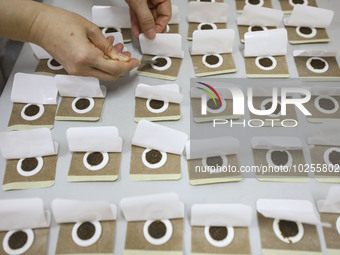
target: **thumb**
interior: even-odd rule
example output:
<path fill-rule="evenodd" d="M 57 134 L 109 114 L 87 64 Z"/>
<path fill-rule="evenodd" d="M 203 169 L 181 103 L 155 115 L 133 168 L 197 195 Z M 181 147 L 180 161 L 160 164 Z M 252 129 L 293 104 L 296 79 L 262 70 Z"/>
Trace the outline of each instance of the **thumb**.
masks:
<path fill-rule="evenodd" d="M 138 1 L 138 3 L 135 3 L 135 1 L 132 1 L 130 6 L 134 11 L 138 19 L 141 29 L 147 37 L 151 39 L 155 38 L 156 34 L 155 25 L 155 21 L 153 16 L 148 6 L 146 1 Z"/>
<path fill-rule="evenodd" d="M 116 49 L 112 44 L 113 40 L 109 40 L 103 36 L 99 28 L 94 31 L 89 33 L 88 36 L 89 40 L 107 56 L 111 58 L 112 59 L 114 59 L 122 61 L 129 61 L 130 59 L 127 55 L 123 54 Z"/>

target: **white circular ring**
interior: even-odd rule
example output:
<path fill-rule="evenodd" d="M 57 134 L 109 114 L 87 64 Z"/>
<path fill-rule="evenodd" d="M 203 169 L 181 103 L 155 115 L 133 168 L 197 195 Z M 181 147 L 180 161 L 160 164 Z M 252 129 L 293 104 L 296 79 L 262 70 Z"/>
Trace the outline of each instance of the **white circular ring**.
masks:
<path fill-rule="evenodd" d="M 24 158 L 20 159 L 17 164 L 17 172 L 22 176 L 26 177 L 33 176 L 40 172 L 44 164 L 43 159 L 42 157 L 34 157 L 37 159 L 38 163 L 38 164 L 35 169 L 34 169 L 30 171 L 24 171 L 22 168 L 22 162 L 26 159 Z"/>
<path fill-rule="evenodd" d="M 260 56 L 262 57 L 258 57 L 255 59 L 255 63 L 257 67 L 265 71 L 269 71 L 275 69 L 277 65 L 277 62 L 275 58 L 271 56 Z M 272 66 L 266 67 L 262 66 L 259 62 L 261 58 L 268 58 L 273 62 Z"/>
<path fill-rule="evenodd" d="M 252 31 L 252 27 L 257 26 L 262 28 L 264 32 L 265 31 L 266 31 L 269 29 L 265 26 L 261 26 L 256 25 L 252 26 L 249 26 L 248 28 L 248 32 L 254 32 L 256 31 Z"/>
<path fill-rule="evenodd" d="M 256 6 L 261 6 L 259 7 L 263 6 L 264 2 L 264 0 L 260 0 L 259 3 L 254 5 L 255 4 L 251 4 L 250 5 L 249 0 L 245 0 L 245 4 L 247 5 Z"/>
<path fill-rule="evenodd" d="M 275 219 L 273 222 L 273 229 L 276 236 L 282 241 L 289 244 L 291 243 L 295 243 L 299 242 L 302 238 L 304 234 L 304 230 L 303 225 L 299 222 L 294 222 L 297 224 L 298 228 L 298 232 L 296 236 L 288 237 L 284 237 L 281 232 L 279 227 L 279 223 L 280 219 Z"/>
<path fill-rule="evenodd" d="M 202 62 L 206 67 L 211 68 L 216 68 L 220 67 L 223 63 L 223 59 L 221 55 L 219 54 L 206 54 L 202 56 Z M 211 64 L 207 63 L 206 58 L 211 55 L 215 56 L 219 59 L 217 63 L 215 64 Z"/>
<path fill-rule="evenodd" d="M 109 34 L 111 34 L 106 32 L 109 28 L 112 28 L 110 27 L 106 27 L 102 29 L 102 32 L 104 35 Z M 120 28 L 112 27 L 113 28 L 117 30 L 117 32 L 121 32 L 121 29 Z M 113 33 L 115 32 L 110 32 Z"/>
<path fill-rule="evenodd" d="M 72 231 L 72 238 L 75 243 L 79 246 L 83 247 L 87 247 L 97 242 L 100 237 L 102 233 L 102 227 L 100 222 L 98 221 L 88 221 L 93 224 L 95 228 L 95 232 L 93 236 L 89 239 L 87 240 L 83 240 L 78 237 L 77 233 L 79 226 L 85 222 L 79 222 L 74 225 Z"/>
<path fill-rule="evenodd" d="M 222 166 L 227 166 L 228 164 L 228 160 L 226 156 L 224 155 L 223 155 L 219 157 L 223 158 L 222 159 Z M 202 158 L 202 165 L 205 167 L 212 167 L 207 164 L 207 159 L 210 157 L 204 157 L 206 158 Z"/>
<path fill-rule="evenodd" d="M 208 242 L 212 245 L 219 248 L 228 246 L 233 240 L 234 238 L 234 228 L 232 227 L 226 227 L 228 232 L 227 236 L 222 240 L 218 241 L 213 239 L 210 234 L 209 232 L 210 226 L 205 226 L 204 231 L 205 236 Z"/>
<path fill-rule="evenodd" d="M 336 222 L 336 228 L 339 235 L 340 235 L 340 216 L 339 216 Z"/>
<path fill-rule="evenodd" d="M 93 166 L 88 163 L 87 160 L 88 156 L 93 152 L 86 152 L 83 158 L 83 163 L 84 165 L 88 170 L 95 171 L 99 170 L 105 167 L 107 164 L 109 160 L 109 156 L 107 152 L 99 152 L 102 154 L 103 158 L 102 162 L 101 163 L 97 165 L 93 165 Z"/>
<path fill-rule="evenodd" d="M 205 25 L 209 25 L 213 28 L 210 30 L 216 30 L 217 28 L 216 24 L 212 23 L 209 23 L 203 22 L 198 25 L 198 29 L 196 30 L 202 30 L 201 27 Z"/>
<path fill-rule="evenodd" d="M 160 238 L 157 239 L 152 237 L 149 233 L 148 229 L 150 225 L 155 221 L 153 220 L 147 220 L 144 225 L 143 229 L 143 233 L 145 238 L 150 244 L 155 245 L 162 245 L 169 241 L 173 233 L 173 229 L 172 224 L 169 219 L 163 219 L 165 220 L 160 220 L 166 227 L 166 232 L 164 236 Z"/>
<path fill-rule="evenodd" d="M 151 100 L 155 100 L 150 98 L 146 101 L 146 106 L 149 111 L 153 113 L 161 113 L 165 111 L 168 107 L 169 106 L 169 102 L 168 101 L 164 101 L 163 100 L 164 104 L 161 108 L 157 109 L 152 108 L 150 104 Z"/>
<path fill-rule="evenodd" d="M 47 62 L 47 65 L 49 69 L 54 70 L 60 70 L 64 68 L 59 62 L 59 66 L 55 66 L 50 63 L 54 60 L 53 58 L 49 58 Z"/>
<path fill-rule="evenodd" d="M 328 72 L 329 66 L 328 62 L 324 59 L 319 57 L 313 57 L 309 58 L 306 62 L 306 67 L 311 71 L 315 73 L 325 73 L 327 70 Z M 316 69 L 312 67 L 311 62 L 313 60 L 320 60 L 324 62 L 325 63 L 325 67 L 322 69 Z"/>
<path fill-rule="evenodd" d="M 93 98 L 89 97 L 76 97 L 72 102 L 72 110 L 77 113 L 80 114 L 84 114 L 91 111 L 94 107 L 95 103 Z M 76 108 L 76 102 L 80 99 L 88 99 L 90 103 L 90 104 L 86 109 L 82 109 L 82 110 Z"/>
<path fill-rule="evenodd" d="M 299 26 L 297 27 L 296 28 L 296 32 L 300 37 L 307 38 L 312 38 L 316 36 L 317 32 L 317 30 L 313 27 L 309 27 L 312 31 L 312 33 L 308 34 L 304 34 L 300 32 L 300 28 L 302 27 Z"/>
<path fill-rule="evenodd" d="M 315 98 L 314 105 L 318 111 L 319 111 L 325 114 L 332 114 L 336 113 L 339 109 L 339 104 L 337 100 L 333 97 L 329 96 L 324 95 L 326 96 L 319 96 Z M 334 108 L 330 110 L 324 109 L 321 107 L 319 103 L 321 99 L 326 99 L 331 100 L 334 104 Z"/>
<path fill-rule="evenodd" d="M 227 105 L 226 100 L 222 99 L 221 102 L 222 100 L 222 104 L 220 108 L 216 109 L 211 109 L 207 104 L 207 111 L 211 113 L 218 113 L 222 112 L 226 109 Z M 215 100 L 217 100 L 216 98 Z"/>
<path fill-rule="evenodd" d="M 290 152 L 286 150 L 282 150 L 272 149 L 270 150 L 268 150 L 266 154 L 266 160 L 268 163 L 270 165 L 274 167 L 281 167 L 279 168 L 290 167 L 292 165 L 293 161 L 293 160 L 292 156 Z M 273 152 L 274 152 L 277 151 L 286 152 L 288 156 L 288 159 L 286 164 L 284 165 L 278 166 L 274 164 L 271 158 L 272 151 Z"/>
<path fill-rule="evenodd" d="M 297 4 L 293 3 L 293 0 L 289 0 L 289 4 L 294 7 L 296 5 L 304 5 L 304 6 L 308 5 L 308 0 L 304 0 L 304 3 L 302 4 Z"/>
<path fill-rule="evenodd" d="M 158 151 L 160 152 L 162 156 L 161 160 L 157 163 L 153 164 L 150 164 L 146 159 L 146 155 L 149 151 L 153 150 L 148 148 L 144 150 L 142 154 L 142 161 L 145 166 L 152 169 L 156 169 L 161 167 L 166 163 L 167 159 L 167 154 L 166 152 Z"/>
<path fill-rule="evenodd" d="M 263 102 L 262 100 L 261 106 L 261 110 L 266 110 L 265 105 L 270 102 L 272 103 L 272 99 L 270 98 L 265 99 Z M 270 117 L 276 117 L 281 116 L 281 109 L 278 114 L 274 114 L 274 113 L 267 115 Z M 278 105 L 280 105 L 281 106 L 280 102 L 278 100 Z M 275 113 L 276 108 L 274 111 Z"/>
<path fill-rule="evenodd" d="M 13 234 L 18 231 L 8 231 L 4 237 L 3 242 L 3 248 L 6 253 L 10 255 L 19 255 L 23 254 L 28 250 L 29 250 L 32 245 L 34 241 L 34 233 L 32 229 L 26 229 L 22 230 L 19 230 L 25 232 L 27 236 L 27 240 L 24 246 L 18 249 L 13 249 L 10 247 L 9 246 L 8 242 L 12 234 Z"/>
<path fill-rule="evenodd" d="M 39 118 L 43 115 L 45 109 L 43 105 L 41 104 L 27 104 L 22 108 L 21 115 L 21 116 L 24 120 L 31 121 L 35 120 Z M 30 106 L 32 105 L 37 105 L 39 108 L 39 110 L 37 114 L 33 116 L 28 116 L 25 114 L 25 110 Z"/>
<path fill-rule="evenodd" d="M 156 60 L 158 58 L 165 58 L 167 60 L 167 64 L 161 67 L 158 66 L 154 64 L 151 64 L 151 67 L 156 70 L 160 71 L 164 71 L 170 68 L 172 64 L 172 61 L 170 57 L 162 56 L 155 56 L 151 59 L 154 60 Z"/>
<path fill-rule="evenodd" d="M 330 148 L 329 148 L 325 151 L 323 155 L 324 161 L 326 164 L 330 166 L 330 165 L 334 165 L 333 164 L 329 159 L 329 156 L 332 151 L 335 151 L 340 153 L 340 148 L 336 147 L 332 147 Z"/>

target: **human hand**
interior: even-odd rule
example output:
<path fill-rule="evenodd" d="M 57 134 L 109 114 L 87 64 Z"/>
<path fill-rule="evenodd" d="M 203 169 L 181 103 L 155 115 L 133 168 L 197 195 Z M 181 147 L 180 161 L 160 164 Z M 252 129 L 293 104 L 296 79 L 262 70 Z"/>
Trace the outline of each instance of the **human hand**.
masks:
<path fill-rule="evenodd" d="M 123 48 L 123 44 L 112 45 L 114 38 L 110 37 L 107 39 L 103 36 L 100 30 L 96 25 L 77 14 L 58 8 L 46 5 L 44 9 L 36 19 L 32 27 L 31 33 L 33 33 L 33 42 L 45 48 L 59 63 L 63 65 L 67 72 L 74 75 L 91 76 L 96 77 L 102 80 L 113 81 L 117 79 L 123 74 L 137 67 L 140 63 L 138 59 L 130 58 L 130 52 L 122 52 Z"/>
<path fill-rule="evenodd" d="M 156 33 L 160 33 L 164 32 L 169 21 L 171 17 L 171 0 L 125 0 L 130 7 L 130 14 L 132 27 L 132 31 L 135 37 L 138 38 L 140 33 L 144 33 L 150 40 L 156 37 Z"/>

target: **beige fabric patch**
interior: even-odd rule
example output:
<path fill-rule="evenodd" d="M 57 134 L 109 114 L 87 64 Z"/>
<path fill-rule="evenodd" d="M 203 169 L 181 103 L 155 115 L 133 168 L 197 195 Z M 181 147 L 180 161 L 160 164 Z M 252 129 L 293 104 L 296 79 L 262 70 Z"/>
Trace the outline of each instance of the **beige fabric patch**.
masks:
<path fill-rule="evenodd" d="M 330 41 L 330 39 L 327 33 L 326 29 L 322 28 L 315 28 L 317 32 L 315 36 L 312 38 L 305 38 L 297 34 L 296 29 L 296 27 L 291 26 L 287 26 L 284 28 L 286 28 L 288 35 L 288 39 L 291 44 L 297 44 L 316 43 L 326 43 Z"/>
<path fill-rule="evenodd" d="M 236 2 L 236 9 L 238 13 L 242 13 L 243 11 L 243 9 L 245 5 L 245 0 L 235 0 Z M 272 4 L 271 0 L 263 0 L 264 2 L 263 6 L 262 7 L 272 8 Z M 249 2 L 251 2 L 250 0 Z"/>
<path fill-rule="evenodd" d="M 310 100 L 306 103 L 304 105 L 307 110 L 313 115 L 309 116 L 306 116 L 307 120 L 310 122 L 315 123 L 319 123 L 329 121 L 336 121 L 340 120 L 340 110 L 336 111 L 335 113 L 329 114 L 328 114 L 321 112 L 316 108 L 315 103 L 317 96 L 312 96 Z M 340 96 L 332 96 L 338 103 L 340 106 Z"/>
<path fill-rule="evenodd" d="M 279 1 L 281 6 L 282 11 L 286 14 L 291 14 L 293 9 L 293 7 L 289 2 L 289 0 L 281 0 Z M 308 6 L 318 7 L 316 1 L 317 0 L 308 0 Z"/>
<path fill-rule="evenodd" d="M 277 61 L 277 65 L 274 69 L 270 70 L 263 70 L 258 67 L 255 63 L 256 57 L 246 57 L 245 60 L 246 73 L 247 77 L 252 78 L 289 78 L 289 72 L 287 64 L 286 57 L 284 56 L 274 56 L 275 60 Z"/>

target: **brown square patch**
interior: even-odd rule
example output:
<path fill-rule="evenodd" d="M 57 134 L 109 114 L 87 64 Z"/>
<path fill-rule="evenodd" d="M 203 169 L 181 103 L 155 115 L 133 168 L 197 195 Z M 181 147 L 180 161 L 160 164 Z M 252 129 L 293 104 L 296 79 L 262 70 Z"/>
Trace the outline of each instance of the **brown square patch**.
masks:
<path fill-rule="evenodd" d="M 99 170 L 93 171 L 88 169 L 84 166 L 83 159 L 86 152 L 73 152 L 68 175 L 67 179 L 71 182 L 92 181 L 114 181 L 118 179 L 121 156 L 121 153 L 115 152 L 108 152 L 109 160 L 106 166 Z"/>
<path fill-rule="evenodd" d="M 217 55 L 221 56 L 223 63 L 219 66 L 214 68 L 206 66 L 203 62 L 203 56 L 205 55 L 193 55 L 191 56 L 193 64 L 195 75 L 198 77 L 215 75 L 222 74 L 232 73 L 237 71 L 233 58 L 233 57 L 231 53 L 226 53 L 224 54 L 219 54 Z M 211 57 L 215 54 L 210 54 Z M 218 58 L 215 55 L 214 58 Z"/>
<path fill-rule="evenodd" d="M 245 5 L 245 0 L 235 0 L 236 2 L 236 9 L 238 13 L 242 13 L 243 11 L 243 9 Z M 264 5 L 263 3 L 262 7 L 272 8 L 272 4 L 271 0 L 264 0 Z M 256 3 L 260 2 L 257 0 L 252 1 L 255 3 Z M 251 0 L 249 1 L 251 4 Z"/>
<path fill-rule="evenodd" d="M 304 105 L 307 110 L 313 115 L 309 116 L 305 116 L 309 122 L 315 123 L 319 123 L 329 121 L 336 121 L 340 120 L 340 110 L 337 110 L 336 112 L 329 114 L 322 112 L 318 109 L 317 109 L 316 105 L 318 105 L 316 99 L 317 101 L 318 96 L 312 96 L 310 100 L 306 103 Z M 335 100 L 340 106 L 340 96 L 327 96 L 326 99 L 329 97 L 334 98 L 331 100 Z M 332 103 L 327 100 L 325 101 L 325 105 L 322 104 L 323 107 L 331 107 L 331 105 L 327 106 L 327 102 L 334 105 L 334 102 Z M 319 105 L 321 109 L 323 109 L 320 105 L 320 99 L 319 101 Z M 322 98 L 324 96 L 322 96 L 318 98 Z"/>
<path fill-rule="evenodd" d="M 73 240 L 72 235 L 72 230 L 75 223 L 64 223 L 60 224 L 59 232 L 56 251 L 56 255 L 77 254 L 112 254 L 114 249 L 115 231 L 115 225 L 116 225 L 115 221 L 100 221 L 102 229 L 102 233 L 100 237 L 97 242 L 87 247 L 81 247 L 76 244 Z"/>
<path fill-rule="evenodd" d="M 23 176 L 18 173 L 17 169 L 17 165 L 19 161 L 18 159 L 8 159 L 7 161 L 5 173 L 3 183 L 2 189 L 4 190 L 23 189 L 40 188 L 53 186 L 55 182 L 55 178 L 57 159 L 57 154 L 52 156 L 46 156 L 42 157 L 44 162 L 41 170 L 36 174 L 32 176 Z"/>
<path fill-rule="evenodd" d="M 93 98 L 94 100 L 94 105 L 93 109 L 86 113 L 81 114 L 74 111 L 73 111 L 72 107 L 72 103 L 75 98 L 73 97 L 62 97 L 55 119 L 58 120 L 67 120 L 88 121 L 97 121 L 100 119 L 102 108 L 104 102 L 104 98 Z"/>
<path fill-rule="evenodd" d="M 189 22 L 188 32 L 187 37 L 188 40 L 192 40 L 193 38 L 193 33 L 195 30 L 199 30 L 198 27 L 201 23 L 191 22 Z M 215 26 L 216 24 L 216 29 L 225 29 L 227 28 L 227 24 L 225 23 L 214 23 Z M 202 23 L 204 23 L 203 21 Z"/>
<path fill-rule="evenodd" d="M 149 64 L 140 64 L 137 70 L 137 74 L 143 76 L 154 78 L 169 80 L 176 80 L 178 75 L 182 60 L 181 58 L 170 58 L 172 63 L 170 67 L 167 70 L 161 71 L 155 69 Z M 154 56 L 150 55 L 143 55 L 141 61 L 147 60 L 151 60 Z"/>
<path fill-rule="evenodd" d="M 174 103 L 169 102 L 169 105 L 167 109 L 162 112 L 158 113 L 154 113 L 148 110 L 147 106 L 146 106 L 148 99 L 135 97 L 135 121 L 137 122 L 143 119 L 145 119 L 151 121 L 158 121 L 173 120 L 177 120 L 181 118 L 180 108 L 180 104 Z"/>
<path fill-rule="evenodd" d="M 58 75 L 56 74 L 68 75 L 67 71 L 64 68 L 59 70 L 54 70 L 49 68 L 47 64 L 48 60 L 49 59 L 40 59 L 36 68 L 34 72 L 36 74 L 46 75 L 53 76 Z"/>
<path fill-rule="evenodd" d="M 179 24 L 168 24 L 169 31 L 168 29 L 167 33 L 179 33 Z"/>
<path fill-rule="evenodd" d="M 291 26 L 286 26 L 287 31 L 288 35 L 288 39 L 291 44 L 298 44 L 317 43 L 326 43 L 330 41 L 330 39 L 327 33 L 326 29 L 322 28 L 315 28 L 316 30 L 316 34 L 314 37 L 310 38 L 306 38 L 299 35 L 296 31 L 297 27 Z"/>
<path fill-rule="evenodd" d="M 289 3 L 289 0 L 281 0 L 279 1 L 281 6 L 282 11 L 286 14 L 291 14 L 294 7 Z M 308 6 L 318 7 L 316 1 L 317 0 L 308 0 Z"/>
<path fill-rule="evenodd" d="M 41 128 L 45 127 L 51 129 L 52 129 L 54 124 L 54 120 L 57 108 L 57 105 L 43 105 L 44 107 L 44 112 L 41 117 L 35 120 L 29 121 L 22 118 L 21 113 L 23 109 L 27 104 L 21 103 L 13 103 L 12 111 L 11 114 L 8 125 L 8 131 L 19 130 L 28 129 Z"/>
<path fill-rule="evenodd" d="M 142 157 L 143 152 L 147 149 L 142 147 L 132 145 L 131 152 L 130 175 L 130 179 L 134 181 L 160 180 L 177 180 L 181 178 L 181 156 L 175 154 L 167 153 L 167 159 L 164 165 L 158 168 L 154 169 L 150 168 L 143 164 Z"/>
<path fill-rule="evenodd" d="M 320 216 L 321 222 L 331 224 L 331 227 L 323 226 L 323 231 L 326 243 L 327 253 L 330 255 L 334 255 L 339 254 L 340 250 L 339 234 L 336 228 L 336 223 L 340 215 L 336 213 L 320 213 Z"/>
<path fill-rule="evenodd" d="M 247 25 L 238 25 L 238 28 L 240 39 L 241 42 L 244 43 L 244 34 L 248 32 L 249 26 Z M 265 27 L 269 30 L 275 29 L 278 27 L 270 26 Z M 256 27 L 255 25 L 254 27 Z"/>
<path fill-rule="evenodd" d="M 263 70 L 258 67 L 255 62 L 256 61 L 256 57 L 246 57 L 245 60 L 245 64 L 247 77 L 252 78 L 289 78 L 289 73 L 286 58 L 285 56 L 275 56 L 275 61 L 276 59 L 277 64 L 275 68 L 271 70 Z"/>

